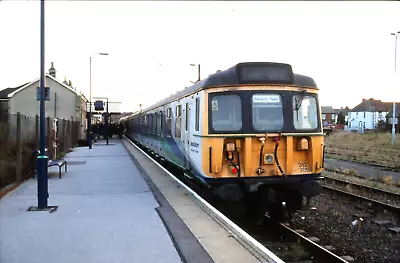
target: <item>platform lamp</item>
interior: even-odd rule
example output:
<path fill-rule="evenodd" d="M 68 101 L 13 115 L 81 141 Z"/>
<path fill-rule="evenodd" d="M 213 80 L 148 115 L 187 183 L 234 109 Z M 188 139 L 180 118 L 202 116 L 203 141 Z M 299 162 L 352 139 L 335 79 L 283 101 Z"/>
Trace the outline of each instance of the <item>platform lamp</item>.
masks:
<path fill-rule="evenodd" d="M 92 140 L 93 136 L 92 131 L 92 72 L 91 68 L 92 62 L 91 64 L 92 58 L 92 56 L 90 56 L 90 88 L 89 109 L 90 107 L 88 122 L 89 130 L 88 139 L 89 149 L 92 149 Z M 91 55 L 101 55 L 105 56 L 110 54 L 106 53 L 103 53 L 99 52 L 101 53 L 94 53 Z"/>
<path fill-rule="evenodd" d="M 395 36 L 395 45 L 394 64 L 394 86 L 396 89 L 397 79 L 397 71 L 396 67 L 397 57 L 397 38 L 400 34 L 400 31 L 396 32 L 398 33 L 391 33 L 392 36 Z M 392 123 L 392 145 L 396 144 L 395 143 L 395 128 L 396 110 L 396 96 L 394 96 L 393 106 Z M 400 125 L 400 123 L 397 124 Z"/>

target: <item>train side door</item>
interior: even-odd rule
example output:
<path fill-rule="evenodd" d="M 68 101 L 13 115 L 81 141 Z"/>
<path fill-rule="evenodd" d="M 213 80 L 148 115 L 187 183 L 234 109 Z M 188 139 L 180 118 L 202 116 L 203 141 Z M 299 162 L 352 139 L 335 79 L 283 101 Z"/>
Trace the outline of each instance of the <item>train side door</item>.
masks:
<path fill-rule="evenodd" d="M 185 168 L 189 169 L 190 166 L 189 165 L 190 147 L 191 131 L 190 127 L 191 123 L 190 122 L 191 119 L 190 102 L 188 101 L 187 100 L 184 106 L 184 125 L 183 133 L 185 157 Z"/>

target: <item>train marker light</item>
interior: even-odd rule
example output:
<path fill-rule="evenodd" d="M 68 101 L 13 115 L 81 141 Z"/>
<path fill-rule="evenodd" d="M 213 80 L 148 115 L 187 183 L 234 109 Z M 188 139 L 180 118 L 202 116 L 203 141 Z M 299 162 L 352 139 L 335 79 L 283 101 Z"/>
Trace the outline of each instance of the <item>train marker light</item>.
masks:
<path fill-rule="evenodd" d="M 237 169 L 234 167 L 232 167 L 231 170 L 232 173 L 236 174 L 237 173 Z"/>
<path fill-rule="evenodd" d="M 305 138 L 303 138 L 299 140 L 297 144 L 297 150 L 300 151 L 308 150 L 309 148 L 308 140 Z"/>

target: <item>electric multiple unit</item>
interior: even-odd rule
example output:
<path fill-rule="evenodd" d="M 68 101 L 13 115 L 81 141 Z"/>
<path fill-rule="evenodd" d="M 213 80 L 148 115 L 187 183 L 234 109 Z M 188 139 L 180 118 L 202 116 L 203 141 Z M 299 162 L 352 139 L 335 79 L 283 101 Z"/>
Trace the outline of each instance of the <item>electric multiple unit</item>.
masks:
<path fill-rule="evenodd" d="M 311 77 L 293 73 L 291 65 L 286 64 L 265 62 L 239 63 L 226 70 L 217 72 L 187 88 L 139 112 L 120 120 L 124 123 L 126 135 L 159 157 L 184 170 L 186 174 L 213 191 L 218 197 L 228 202 L 248 202 L 257 203 L 261 207 L 266 204 L 271 214 L 282 209 L 282 201 L 286 204 L 287 211 L 293 212 L 301 208 L 303 197 L 312 197 L 318 195 L 321 190 L 320 180 L 324 164 L 324 139 L 317 85 Z"/>

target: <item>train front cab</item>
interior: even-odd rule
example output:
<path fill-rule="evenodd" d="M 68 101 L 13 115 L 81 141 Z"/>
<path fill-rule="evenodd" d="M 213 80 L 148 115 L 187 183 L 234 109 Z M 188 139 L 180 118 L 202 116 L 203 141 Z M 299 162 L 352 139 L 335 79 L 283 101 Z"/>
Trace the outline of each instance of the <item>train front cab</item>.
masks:
<path fill-rule="evenodd" d="M 279 202 L 285 202 L 294 211 L 301 208 L 302 197 L 312 197 L 318 195 L 322 189 L 319 181 L 324 164 L 324 139 L 317 94 L 317 89 L 290 87 L 268 86 L 264 87 L 240 87 L 235 89 L 219 88 L 206 90 L 204 96 L 203 107 L 209 110 L 203 111 L 202 159 L 202 169 L 208 183 L 223 200 L 235 202 L 249 195 L 255 195 L 258 201 Z"/>

